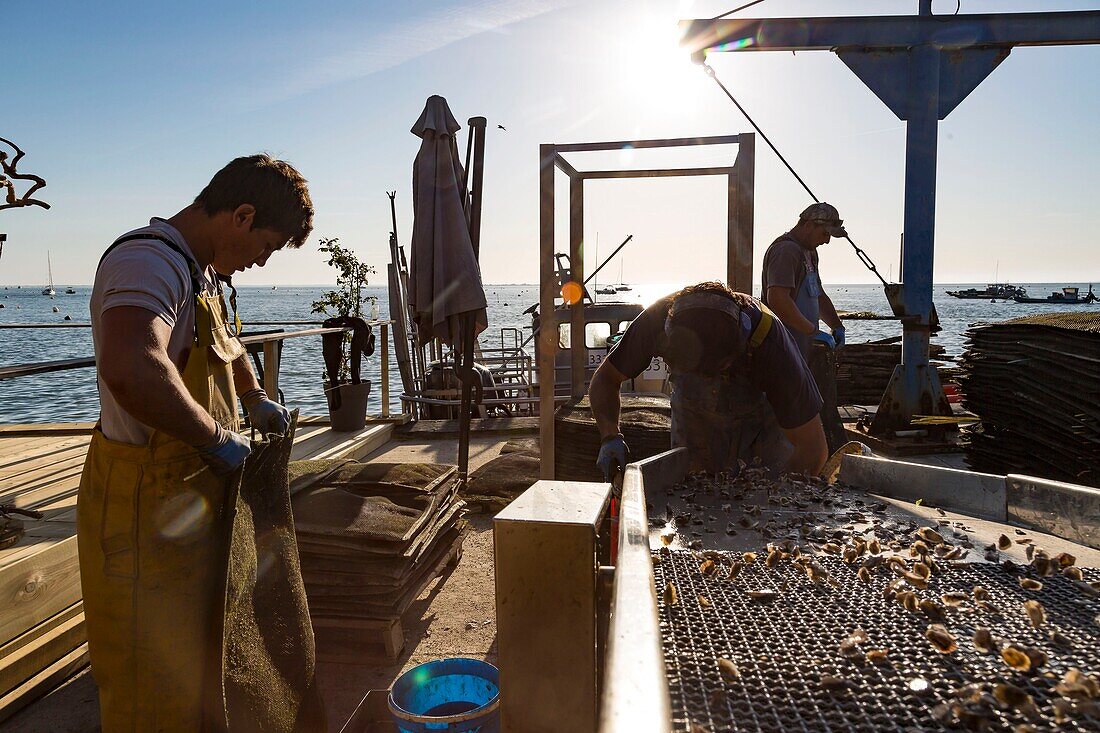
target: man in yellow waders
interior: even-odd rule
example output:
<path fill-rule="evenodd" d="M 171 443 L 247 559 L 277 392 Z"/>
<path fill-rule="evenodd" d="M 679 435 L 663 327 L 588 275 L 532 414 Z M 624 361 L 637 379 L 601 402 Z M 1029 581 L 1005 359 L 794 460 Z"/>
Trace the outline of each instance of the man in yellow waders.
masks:
<path fill-rule="evenodd" d="M 250 453 L 250 441 L 238 433 L 237 393 L 258 432 L 284 434 L 289 426 L 289 413 L 260 389 L 237 335 L 241 323 L 228 313 L 221 283 L 235 272 L 264 264 L 276 249 L 301 246 L 312 229 L 313 208 L 304 178 L 289 164 L 261 154 L 234 160 L 217 173 L 192 204 L 167 220 L 158 218 L 117 240 L 100 259 L 90 306 L 101 402 L 100 422 L 94 432 L 81 480 L 78 507 L 78 546 L 92 672 L 99 688 L 103 731 L 195 731 L 225 729 L 220 657 L 227 553 L 233 511 L 227 489 Z"/>

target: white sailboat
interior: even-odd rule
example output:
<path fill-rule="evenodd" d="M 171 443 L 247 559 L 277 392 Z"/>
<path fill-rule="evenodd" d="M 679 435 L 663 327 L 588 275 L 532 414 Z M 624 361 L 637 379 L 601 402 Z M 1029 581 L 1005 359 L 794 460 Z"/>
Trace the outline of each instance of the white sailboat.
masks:
<path fill-rule="evenodd" d="M 615 287 L 616 291 L 622 292 L 625 291 L 630 291 L 632 288 L 628 285 L 623 283 L 623 269 L 624 259 L 620 258 L 620 274 L 619 283 Z"/>
<path fill-rule="evenodd" d="M 607 285 L 601 288 L 598 284 L 598 280 L 595 276 L 594 279 L 593 286 L 597 294 L 604 295 L 616 295 L 616 290 L 614 285 Z M 595 252 L 595 260 L 598 266 L 600 262 L 598 246 L 599 236 L 598 231 L 596 235 Z"/>
<path fill-rule="evenodd" d="M 48 253 L 48 263 L 49 283 L 47 287 L 43 289 L 41 294 L 53 297 L 56 295 L 56 291 L 54 287 L 52 272 L 52 265 L 49 252 Z"/>

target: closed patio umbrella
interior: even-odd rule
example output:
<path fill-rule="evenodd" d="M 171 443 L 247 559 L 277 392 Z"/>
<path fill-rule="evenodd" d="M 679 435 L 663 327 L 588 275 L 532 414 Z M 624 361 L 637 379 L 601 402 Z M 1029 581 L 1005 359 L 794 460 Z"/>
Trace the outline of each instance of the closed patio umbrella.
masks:
<path fill-rule="evenodd" d="M 473 346 L 477 335 L 487 327 L 486 300 L 466 206 L 466 179 L 459 156 L 456 134 L 460 128 L 443 97 L 436 95 L 427 100 L 424 110 L 411 131 L 422 140 L 413 168 L 413 206 L 414 220 L 410 255 L 409 301 L 421 345 L 436 337 L 452 347 L 456 373 L 463 384 L 460 417 L 459 480 L 465 480 L 468 468 L 470 393 L 474 385 Z"/>
<path fill-rule="evenodd" d="M 464 207 L 464 177 L 456 137 L 459 127 L 443 97 L 436 95 L 428 99 L 424 110 L 411 131 L 423 139 L 413 168 L 413 204 L 414 222 L 411 244 L 409 298 L 421 344 L 436 337 L 456 350 L 460 345 L 459 317 L 467 313 L 474 321 L 474 337 L 487 327 L 486 299 Z"/>

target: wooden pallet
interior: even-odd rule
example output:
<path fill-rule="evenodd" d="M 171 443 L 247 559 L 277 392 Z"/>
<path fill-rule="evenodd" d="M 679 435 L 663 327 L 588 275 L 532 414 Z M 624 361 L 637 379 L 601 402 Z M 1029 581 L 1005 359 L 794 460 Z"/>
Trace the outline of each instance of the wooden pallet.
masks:
<path fill-rule="evenodd" d="M 392 619 L 341 618 L 313 617 L 312 622 L 316 643 L 318 661 L 353 664 L 374 660 L 392 662 L 403 652 L 405 640 L 401 616 Z M 462 547 L 460 543 L 437 566 L 422 587 L 417 591 L 417 596 L 440 575 L 457 566 L 462 554 Z"/>
<path fill-rule="evenodd" d="M 48 691 L 88 663 L 76 538 L 76 503 L 80 477 L 90 438 L 90 425 L 67 425 L 7 426 L 14 429 L 0 429 L 0 501 L 43 512 L 43 520 L 21 518 L 26 532 L 19 542 L 0 551 L 0 721 Z M 296 433 L 292 460 L 323 458 L 363 458 L 385 444 L 393 433 L 392 423 L 373 423 L 358 433 L 337 433 L 325 422 L 306 419 Z"/>

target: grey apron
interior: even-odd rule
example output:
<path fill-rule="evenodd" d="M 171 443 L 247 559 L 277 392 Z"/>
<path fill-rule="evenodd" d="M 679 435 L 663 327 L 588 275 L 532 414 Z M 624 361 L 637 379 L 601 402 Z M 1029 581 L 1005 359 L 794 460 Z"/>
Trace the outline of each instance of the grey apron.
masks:
<path fill-rule="evenodd" d="M 800 313 L 816 327 L 820 324 L 820 314 L 819 297 L 822 293 L 822 287 L 819 273 L 812 260 L 812 250 L 802 248 L 802 254 L 804 259 L 805 275 L 800 286 L 795 294 L 794 302 Z M 813 336 L 791 331 L 805 360 L 810 361 L 810 351 L 813 341 Z"/>
<path fill-rule="evenodd" d="M 780 471 L 793 451 L 763 393 L 748 380 L 748 356 L 721 376 L 711 377 L 695 374 L 674 372 L 670 375 L 672 419 L 671 433 L 673 447 L 686 447 L 689 451 L 692 471 L 720 472 L 737 470 L 739 460 L 751 463 L 757 456 L 773 472 Z"/>

